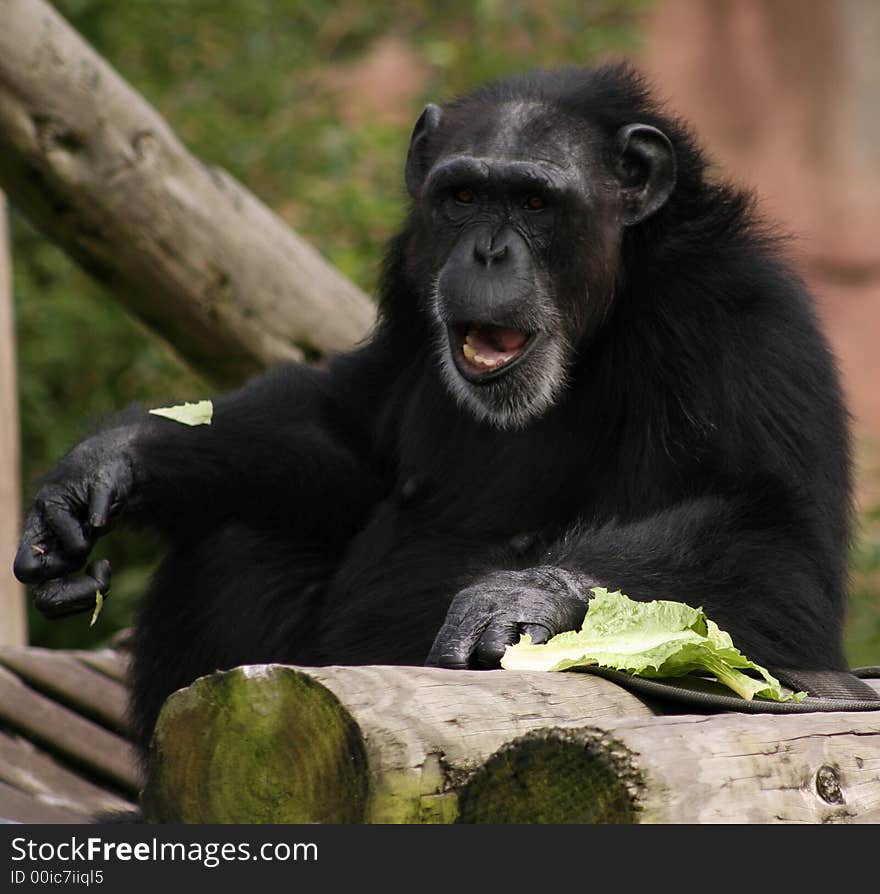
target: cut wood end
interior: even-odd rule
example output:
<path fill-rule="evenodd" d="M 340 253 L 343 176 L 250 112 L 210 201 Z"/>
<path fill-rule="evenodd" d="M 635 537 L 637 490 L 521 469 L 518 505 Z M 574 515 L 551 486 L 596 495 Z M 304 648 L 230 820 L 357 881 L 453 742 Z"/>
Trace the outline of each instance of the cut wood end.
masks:
<path fill-rule="evenodd" d="M 159 717 L 149 753 L 148 783 L 141 797 L 146 820 L 161 823 L 351 823 L 363 821 L 368 787 L 367 761 L 360 729 L 335 695 L 307 675 L 283 666 L 249 666 L 205 677 L 169 697 Z"/>
<path fill-rule="evenodd" d="M 535 730 L 503 746 L 486 762 L 460 790 L 458 823 L 503 824 L 633 824 L 639 822 L 638 795 L 644 784 L 630 752 L 623 744 L 596 728 L 566 729 L 557 728 Z"/>

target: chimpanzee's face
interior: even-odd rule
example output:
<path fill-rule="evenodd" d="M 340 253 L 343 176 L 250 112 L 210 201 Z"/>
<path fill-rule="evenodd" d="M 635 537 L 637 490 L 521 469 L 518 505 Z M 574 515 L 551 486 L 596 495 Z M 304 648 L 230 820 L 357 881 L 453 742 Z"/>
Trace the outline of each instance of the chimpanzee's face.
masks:
<path fill-rule="evenodd" d="M 519 101 L 494 106 L 485 116 L 475 115 L 473 109 L 454 108 L 447 114 L 429 105 L 416 127 L 407 167 L 407 181 L 415 200 L 419 251 L 428 255 L 431 283 L 428 305 L 444 380 L 457 400 L 476 416 L 502 428 L 520 427 L 547 410 L 560 398 L 574 353 L 606 313 L 613 294 L 622 229 L 628 224 L 625 196 L 650 173 L 645 165 L 610 165 L 602 159 L 615 157 L 596 132 L 542 103 Z"/>

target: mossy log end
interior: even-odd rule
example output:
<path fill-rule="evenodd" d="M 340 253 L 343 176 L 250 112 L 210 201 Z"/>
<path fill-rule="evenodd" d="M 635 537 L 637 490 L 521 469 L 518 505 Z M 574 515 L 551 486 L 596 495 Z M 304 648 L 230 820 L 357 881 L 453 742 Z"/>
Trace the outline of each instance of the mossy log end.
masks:
<path fill-rule="evenodd" d="M 150 752 L 148 779 L 141 801 L 148 821 L 199 823 L 683 823 L 880 822 L 880 712 L 797 714 L 666 714 L 611 681 L 594 675 L 455 671 L 410 667 L 297 667 L 259 664 L 210 675 L 171 696 L 161 713 Z"/>
<path fill-rule="evenodd" d="M 146 814 L 170 823 L 343 823 L 363 821 L 367 787 L 367 762 L 360 731 L 351 716 L 330 691 L 309 677 L 278 666 L 259 666 L 201 679 L 172 697 L 165 708 L 152 755 L 154 771 L 142 798 Z"/>
<path fill-rule="evenodd" d="M 114 296 L 212 381 L 229 387 L 273 364 L 348 349 L 368 334 L 375 320 L 375 307 L 366 296 L 261 202 L 224 171 L 206 166 L 188 152 L 162 117 L 43 0 L 5 0 L 0 6 L 0 183 L 18 210 L 114 292 Z"/>

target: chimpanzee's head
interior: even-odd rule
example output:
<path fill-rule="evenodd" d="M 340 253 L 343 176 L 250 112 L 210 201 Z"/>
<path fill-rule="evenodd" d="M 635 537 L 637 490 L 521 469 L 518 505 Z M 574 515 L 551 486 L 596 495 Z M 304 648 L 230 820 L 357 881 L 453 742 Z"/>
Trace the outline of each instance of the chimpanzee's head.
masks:
<path fill-rule="evenodd" d="M 457 400 L 477 416 L 501 428 L 519 427 L 546 410 L 559 398 L 574 354 L 607 314 L 618 277 L 622 233 L 661 209 L 676 184 L 676 159 L 670 140 L 658 127 L 627 117 L 627 108 L 617 108 L 609 87 L 629 80 L 601 69 L 536 74 L 492 85 L 446 107 L 429 104 L 416 123 L 406 165 L 406 184 L 413 201 L 411 253 L 427 286 L 422 298 L 436 332 L 443 377 Z"/>

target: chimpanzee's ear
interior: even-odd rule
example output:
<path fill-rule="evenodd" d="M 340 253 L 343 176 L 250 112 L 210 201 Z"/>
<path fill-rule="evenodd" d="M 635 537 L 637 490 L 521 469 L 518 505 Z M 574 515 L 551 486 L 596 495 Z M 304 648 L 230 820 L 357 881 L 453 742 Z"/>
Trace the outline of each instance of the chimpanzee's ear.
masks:
<path fill-rule="evenodd" d="M 638 223 L 658 211 L 666 202 L 673 190 L 676 182 L 676 161 L 674 149 L 668 137 L 655 127 L 643 124 L 630 124 L 620 129 L 617 134 L 617 154 L 615 172 L 619 183 L 622 202 L 622 222 L 628 226 Z"/>
<path fill-rule="evenodd" d="M 435 132 L 442 118 L 442 111 L 440 107 L 432 103 L 427 105 L 415 125 L 413 132 L 406 162 L 405 173 L 406 186 L 411 196 L 416 199 L 420 191 L 426 171 L 424 165 L 425 150 L 431 134 Z"/>

